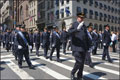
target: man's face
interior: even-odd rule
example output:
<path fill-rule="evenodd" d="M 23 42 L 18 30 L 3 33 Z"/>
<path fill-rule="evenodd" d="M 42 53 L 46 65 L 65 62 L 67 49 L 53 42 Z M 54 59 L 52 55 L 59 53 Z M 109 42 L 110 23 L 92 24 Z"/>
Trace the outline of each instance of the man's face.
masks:
<path fill-rule="evenodd" d="M 22 28 L 20 30 L 23 32 L 26 30 Z"/>
<path fill-rule="evenodd" d="M 93 29 L 92 28 L 88 28 L 88 31 L 91 32 L 92 32 Z"/>
<path fill-rule="evenodd" d="M 106 29 L 109 30 L 109 26 L 107 26 Z"/>
<path fill-rule="evenodd" d="M 80 22 L 84 21 L 83 20 L 83 17 L 77 17 L 77 21 Z"/>
<path fill-rule="evenodd" d="M 20 28 L 18 27 L 16 27 L 16 30 L 20 30 Z"/>

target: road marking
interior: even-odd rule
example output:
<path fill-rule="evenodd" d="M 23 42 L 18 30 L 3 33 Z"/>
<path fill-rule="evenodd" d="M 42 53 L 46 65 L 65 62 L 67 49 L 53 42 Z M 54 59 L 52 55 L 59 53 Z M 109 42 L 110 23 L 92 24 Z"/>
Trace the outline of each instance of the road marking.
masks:
<path fill-rule="evenodd" d="M 71 71 L 72 71 L 73 68 L 64 64 L 54 61 L 52 61 L 48 60 L 41 56 L 40 57 L 36 57 L 42 59 L 43 60 L 58 66 L 68 70 Z M 83 71 L 83 75 L 92 79 L 107 79 L 93 74 L 88 73 L 90 72 Z"/>
<path fill-rule="evenodd" d="M 36 68 L 38 68 L 48 74 L 57 79 L 71 79 L 67 77 L 51 69 L 46 66 L 39 66 Z M 34 65 L 41 64 L 34 61 L 32 61 L 32 64 Z"/>
<path fill-rule="evenodd" d="M 10 60 L 4 60 L 6 63 L 12 71 L 13 71 L 22 79 L 35 79 L 26 72 L 18 67 L 18 65 L 17 65 L 13 62 Z M 8 63 L 5 61 L 9 61 L 11 63 Z"/>
<path fill-rule="evenodd" d="M 119 72 L 114 70 L 109 69 L 97 66 L 94 66 L 94 70 L 95 69 L 107 72 L 117 75 L 119 75 Z M 75 62 L 75 60 L 68 60 L 68 62 L 76 63 Z M 59 57 L 62 59 L 67 59 L 64 57 Z M 88 65 L 87 67 L 89 67 Z M 86 65 L 85 64 L 85 66 L 86 66 Z"/>

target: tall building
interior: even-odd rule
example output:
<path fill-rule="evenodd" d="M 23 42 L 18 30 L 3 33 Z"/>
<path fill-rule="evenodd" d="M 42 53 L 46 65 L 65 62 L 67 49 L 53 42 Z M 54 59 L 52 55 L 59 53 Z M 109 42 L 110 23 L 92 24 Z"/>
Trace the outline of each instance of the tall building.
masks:
<path fill-rule="evenodd" d="M 72 0 L 74 1 L 70 0 L 45 0 L 46 4 L 46 11 L 45 16 L 46 14 L 46 25 L 48 26 L 52 26 L 56 25 L 60 27 L 61 30 L 62 28 L 62 27 L 66 26 L 67 30 L 69 28 L 70 24 L 74 22 L 75 20 L 76 22 L 76 14 L 79 12 L 84 12 L 85 14 L 85 24 L 87 25 L 91 24 L 95 28 L 98 30 L 104 30 L 104 25 L 109 24 L 111 28 L 111 30 L 115 31 L 120 30 L 120 15 L 119 17 L 120 13 L 120 8 L 119 10 L 120 5 L 120 1 L 116 0 L 101 0 L 103 1 L 99 0 Z"/>
<path fill-rule="evenodd" d="M 37 24 L 36 23 L 37 19 L 38 15 L 37 17 L 37 12 L 38 6 L 37 5 L 38 3 L 37 2 L 39 1 L 35 0 L 29 0 L 29 6 L 28 10 L 29 14 L 29 18 L 28 22 L 29 20 L 29 24 L 28 28 L 37 28 Z M 41 1 L 42 0 L 40 0 L 40 1 Z"/>
<path fill-rule="evenodd" d="M 19 0 L 18 5 L 18 15 L 17 13 L 18 17 L 18 24 L 25 25 L 27 27 L 25 28 L 29 28 L 29 22 L 30 24 L 29 19 L 29 0 Z"/>
<path fill-rule="evenodd" d="M 5 0 L 2 2 L 1 11 L 1 24 L 5 24 L 2 26 L 5 28 L 13 28 L 13 3 L 12 5 L 13 1 L 14 0 Z"/>

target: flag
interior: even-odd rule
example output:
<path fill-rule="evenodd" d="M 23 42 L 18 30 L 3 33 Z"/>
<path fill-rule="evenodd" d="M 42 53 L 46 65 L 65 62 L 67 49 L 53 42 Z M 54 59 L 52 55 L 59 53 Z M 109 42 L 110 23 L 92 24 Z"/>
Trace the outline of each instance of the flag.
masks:
<path fill-rule="evenodd" d="M 67 14 L 71 14 L 68 8 L 68 6 L 65 10 L 65 11 Z"/>
<path fill-rule="evenodd" d="M 29 20 L 32 21 L 32 16 L 29 16 Z"/>
<path fill-rule="evenodd" d="M 54 18 L 54 14 L 52 13 L 51 12 L 50 16 L 53 21 Z"/>
<path fill-rule="evenodd" d="M 41 18 L 40 12 L 38 12 L 38 18 Z"/>
<path fill-rule="evenodd" d="M 61 9 L 60 12 L 61 14 L 64 13 L 64 9 Z"/>

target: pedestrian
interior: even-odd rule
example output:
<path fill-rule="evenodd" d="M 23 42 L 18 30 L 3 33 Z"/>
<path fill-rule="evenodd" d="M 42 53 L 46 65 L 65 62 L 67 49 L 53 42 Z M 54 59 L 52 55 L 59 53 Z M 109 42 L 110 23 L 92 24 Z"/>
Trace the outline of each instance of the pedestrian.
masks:
<path fill-rule="evenodd" d="M 92 68 L 94 67 L 92 63 L 91 54 L 90 54 L 94 48 L 93 42 L 94 44 L 93 39 L 91 33 L 93 29 L 94 28 L 90 25 L 89 24 L 87 31 L 89 37 L 88 40 L 89 38 L 89 43 L 90 47 L 88 51 L 86 52 L 85 63 L 86 65 L 90 65 L 88 66 Z"/>
<path fill-rule="evenodd" d="M 34 35 L 33 39 L 34 37 L 34 42 L 36 50 L 36 55 L 39 56 L 41 55 L 39 55 L 39 51 L 41 40 L 40 30 L 39 32 L 38 29 L 36 29 Z"/>
<path fill-rule="evenodd" d="M 63 28 L 63 31 L 61 33 L 61 40 L 63 47 L 63 53 L 66 54 L 66 47 L 68 39 L 68 31 L 67 33 L 66 28 Z"/>
<path fill-rule="evenodd" d="M 94 29 L 92 33 L 92 36 L 94 43 L 95 48 L 94 49 L 92 52 L 93 55 L 96 55 L 97 54 L 97 50 L 99 41 L 99 34 L 98 34 L 96 29 Z"/>
<path fill-rule="evenodd" d="M 32 49 L 30 50 L 31 54 L 34 46 L 33 45 L 33 30 L 31 29 L 30 28 L 29 32 L 30 44 L 32 45 Z"/>
<path fill-rule="evenodd" d="M 113 52 L 116 52 L 116 46 L 117 40 L 117 36 L 114 31 L 113 33 L 112 31 L 111 41 L 112 39 L 112 45 L 111 43 L 113 50 Z"/>
<path fill-rule="evenodd" d="M 18 64 L 19 68 L 22 68 L 22 64 L 23 56 L 24 56 L 27 63 L 30 69 L 33 69 L 34 68 L 30 60 L 29 53 L 29 49 L 33 48 L 32 47 L 32 45 L 30 43 L 29 35 L 25 30 L 25 26 L 22 26 L 20 29 L 20 30 L 17 35 L 18 49 L 19 53 L 18 54 Z"/>
<path fill-rule="evenodd" d="M 58 31 L 58 26 L 57 28 L 55 25 L 54 30 L 51 36 L 51 41 L 52 47 L 50 55 L 50 59 L 52 62 L 52 56 L 55 49 L 56 49 L 56 50 L 57 54 L 56 52 L 57 56 L 57 62 L 61 62 L 60 57 L 60 46 L 61 44 L 60 39 L 60 35 Z"/>
<path fill-rule="evenodd" d="M 86 52 L 89 48 L 88 41 L 87 29 L 85 25 L 84 24 L 84 13 L 78 13 L 77 16 L 77 21 L 72 24 L 72 26 L 68 31 L 72 38 L 71 43 L 72 41 L 72 46 L 71 44 L 72 48 L 72 52 L 74 57 L 75 57 L 75 61 L 76 61 L 74 66 L 71 72 L 71 80 L 75 80 L 75 74 L 77 71 L 77 79 L 80 80 L 83 78 L 83 74 L 84 64 L 86 53 Z"/>
<path fill-rule="evenodd" d="M 110 45 L 111 41 L 111 35 L 109 31 L 110 27 L 109 29 L 109 25 L 105 25 L 105 28 L 102 39 L 103 40 L 103 44 L 104 48 L 103 51 L 102 60 L 105 60 L 107 56 L 108 62 L 112 63 L 112 61 L 109 55 L 109 50 L 108 49 Z"/>
<path fill-rule="evenodd" d="M 50 35 L 46 27 L 45 26 L 44 31 L 42 34 L 42 38 L 41 36 L 42 40 L 42 46 L 44 50 L 44 56 L 47 60 L 48 58 L 48 56 L 47 56 L 50 43 Z"/>

